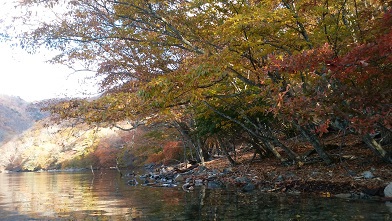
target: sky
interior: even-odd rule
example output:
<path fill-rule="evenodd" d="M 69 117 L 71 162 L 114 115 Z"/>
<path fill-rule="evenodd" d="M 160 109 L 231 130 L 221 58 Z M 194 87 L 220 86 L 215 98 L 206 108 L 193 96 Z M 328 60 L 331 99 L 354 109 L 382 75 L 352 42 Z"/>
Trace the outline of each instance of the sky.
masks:
<path fill-rule="evenodd" d="M 68 97 L 76 97 L 95 96 L 97 89 L 95 85 L 91 80 L 86 83 L 86 77 L 95 74 L 90 72 L 80 72 L 74 73 L 74 71 L 62 65 L 56 65 L 46 62 L 55 53 L 45 49 L 36 54 L 29 54 L 19 47 L 11 46 L 10 42 L 0 42 L 0 94 L 5 94 L 14 96 L 18 96 L 25 100 L 30 102 L 53 98 Z M 9 17 L 18 13 L 17 9 L 13 7 L 13 0 L 3 0 L 0 4 L 0 34 L 5 26 L 11 23 Z"/>

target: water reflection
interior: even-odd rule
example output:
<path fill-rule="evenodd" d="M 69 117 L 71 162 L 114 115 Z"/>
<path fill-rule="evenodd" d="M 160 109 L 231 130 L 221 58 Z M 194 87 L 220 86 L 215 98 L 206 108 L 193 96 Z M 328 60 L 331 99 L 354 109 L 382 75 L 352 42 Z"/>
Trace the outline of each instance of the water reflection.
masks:
<path fill-rule="evenodd" d="M 317 199 L 309 197 L 254 193 L 248 194 L 224 190 L 210 190 L 201 188 L 187 194 L 179 188 L 158 188 L 126 185 L 126 180 L 120 179 L 116 172 L 108 171 L 103 174 L 94 176 L 90 173 L 24 173 L 0 174 L 0 220 L 392 220 L 392 212 L 386 203 L 363 201 L 349 201 L 337 199 Z"/>

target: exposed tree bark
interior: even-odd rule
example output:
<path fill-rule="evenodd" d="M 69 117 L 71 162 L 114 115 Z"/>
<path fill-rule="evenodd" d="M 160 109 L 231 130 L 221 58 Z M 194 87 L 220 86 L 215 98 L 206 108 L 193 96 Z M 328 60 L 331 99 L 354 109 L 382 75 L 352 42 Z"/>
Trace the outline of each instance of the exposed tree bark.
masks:
<path fill-rule="evenodd" d="M 280 139 L 277 139 L 274 135 L 273 139 L 273 143 L 278 146 L 282 148 L 288 155 L 291 160 L 300 161 L 301 161 L 301 157 L 296 153 L 289 148 L 285 145 L 278 140 Z"/>
<path fill-rule="evenodd" d="M 201 141 L 199 136 L 197 136 L 197 143 L 196 148 L 198 159 L 203 167 L 205 164 L 205 162 L 203 153 Z"/>
<path fill-rule="evenodd" d="M 392 163 L 392 158 L 391 153 L 387 152 L 381 145 L 368 134 L 366 134 L 363 138 L 363 140 L 370 149 L 372 150 L 386 162 L 388 163 Z"/>
<path fill-rule="evenodd" d="M 274 144 L 277 146 L 278 146 L 283 149 L 288 156 L 290 160 L 297 161 L 301 160 L 300 159 L 299 155 L 297 154 L 289 148 L 279 141 L 279 140 L 273 133 L 270 127 L 266 125 L 263 125 L 259 122 L 257 122 L 257 124 L 251 121 L 250 119 L 246 118 L 247 119 L 249 123 L 251 123 L 256 130 L 257 132 L 257 134 L 261 134 L 260 136 L 265 144 L 265 142 L 266 142 Z M 268 145 L 272 146 L 273 145 L 267 144 Z"/>
<path fill-rule="evenodd" d="M 285 161 L 273 145 L 271 145 L 270 141 L 269 141 L 264 137 L 258 133 L 251 129 L 241 122 L 219 111 L 206 102 L 204 102 L 210 109 L 219 115 L 237 124 L 243 128 L 244 130 L 248 131 L 249 134 L 253 136 L 257 139 L 261 141 L 265 147 L 273 153 L 275 157 L 282 161 Z"/>
<path fill-rule="evenodd" d="M 195 149 L 196 153 L 196 155 L 198 159 L 202 165 L 205 165 L 204 155 L 203 154 L 202 145 L 199 137 L 197 135 L 196 141 L 193 140 L 189 133 L 190 129 L 189 126 L 182 122 L 176 122 L 177 128 L 185 139 L 190 141 Z"/>
<path fill-rule="evenodd" d="M 266 148 L 270 150 L 275 157 L 276 157 L 282 162 L 286 161 L 286 159 L 284 159 L 272 144 L 267 140 L 263 140 L 263 145 L 267 147 Z"/>
<path fill-rule="evenodd" d="M 333 162 L 325 151 L 322 144 L 321 144 L 317 138 L 306 129 L 301 126 L 296 122 L 293 122 L 294 125 L 301 133 L 312 145 L 313 147 L 326 164 L 329 165 Z"/>
<path fill-rule="evenodd" d="M 252 145 L 253 149 L 255 149 L 256 153 L 258 153 L 261 157 L 266 156 L 269 154 L 271 154 L 271 152 L 267 152 L 270 150 L 267 149 L 259 143 L 255 141 L 251 138 L 243 138 L 247 140 L 246 141 Z"/>
<path fill-rule="evenodd" d="M 381 138 L 379 143 L 382 145 L 385 145 L 392 144 L 392 131 L 384 126 L 385 125 L 379 124 L 378 125 L 378 126 L 380 129 Z"/>
<path fill-rule="evenodd" d="M 223 138 L 218 137 L 217 139 L 219 143 L 220 148 L 222 149 L 225 155 L 229 161 L 232 166 L 234 166 L 238 164 L 230 155 L 223 140 L 221 139 Z"/>

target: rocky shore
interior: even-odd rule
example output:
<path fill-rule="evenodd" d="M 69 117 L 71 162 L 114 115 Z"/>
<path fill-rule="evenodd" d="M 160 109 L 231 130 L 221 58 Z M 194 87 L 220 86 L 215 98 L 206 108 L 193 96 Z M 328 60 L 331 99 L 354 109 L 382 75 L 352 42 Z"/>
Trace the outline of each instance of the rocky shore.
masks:
<path fill-rule="evenodd" d="M 275 193 L 298 194 L 310 194 L 322 197 L 335 197 L 351 199 L 359 199 L 385 201 L 392 201 L 392 170 L 390 165 L 373 163 L 368 170 L 363 167 L 363 171 L 357 172 L 352 171 L 342 164 L 337 163 L 331 166 L 327 166 L 319 164 L 304 165 L 300 166 L 296 165 L 283 165 L 279 162 L 270 159 L 262 161 L 254 161 L 247 163 L 242 163 L 237 166 L 230 166 L 225 159 L 217 159 L 208 162 L 204 165 L 194 164 L 190 164 L 186 165 L 182 164 L 169 166 L 158 166 L 148 165 L 146 168 L 148 172 L 141 175 L 137 175 L 133 173 L 127 175 L 129 185 L 141 185 L 157 187 L 174 187 L 181 188 L 185 191 L 191 191 L 199 186 L 205 186 L 210 189 L 219 188 L 229 188 L 244 192 L 255 192 L 257 191 Z M 243 161 L 249 160 L 250 156 L 243 156 Z"/>

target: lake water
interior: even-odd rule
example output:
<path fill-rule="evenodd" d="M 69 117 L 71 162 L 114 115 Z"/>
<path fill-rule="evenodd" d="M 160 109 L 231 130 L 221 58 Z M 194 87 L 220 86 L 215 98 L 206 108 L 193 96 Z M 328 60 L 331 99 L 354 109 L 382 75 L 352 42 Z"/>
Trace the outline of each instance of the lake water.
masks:
<path fill-rule="evenodd" d="M 137 186 L 130 186 L 126 184 L 127 179 L 122 179 L 113 171 L 107 171 L 100 175 L 96 171 L 95 178 L 90 172 L 66 173 L 43 172 L 39 173 L 0 173 L 0 220 L 321 220 L 392 220 L 392 204 L 373 201 L 355 200 L 350 201 L 342 199 L 309 197 L 301 195 L 268 194 L 255 191 L 251 193 L 243 193 L 231 190 L 197 188 L 191 192 L 184 192 L 180 187 L 168 188 Z"/>

